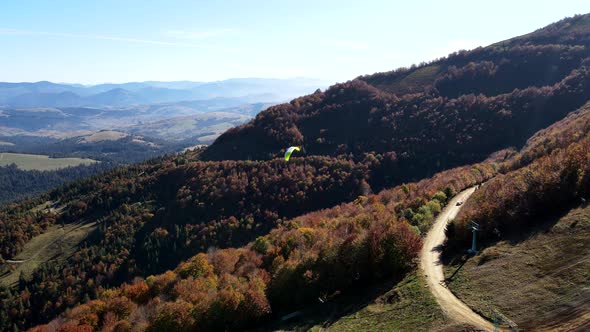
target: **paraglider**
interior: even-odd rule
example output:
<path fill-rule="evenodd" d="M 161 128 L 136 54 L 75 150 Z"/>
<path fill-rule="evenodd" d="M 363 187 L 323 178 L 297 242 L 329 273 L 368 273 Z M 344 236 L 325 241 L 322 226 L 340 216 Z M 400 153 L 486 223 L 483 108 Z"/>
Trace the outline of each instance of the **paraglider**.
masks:
<path fill-rule="evenodd" d="M 296 146 L 292 146 L 288 148 L 285 153 L 284 158 L 286 161 L 290 161 L 289 160 L 293 151 L 300 151 L 300 148 Z"/>

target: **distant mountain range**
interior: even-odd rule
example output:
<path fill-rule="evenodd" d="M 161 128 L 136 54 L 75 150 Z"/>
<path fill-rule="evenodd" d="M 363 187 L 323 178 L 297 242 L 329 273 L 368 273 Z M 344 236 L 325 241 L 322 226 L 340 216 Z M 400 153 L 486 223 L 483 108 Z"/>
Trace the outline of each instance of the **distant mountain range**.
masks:
<path fill-rule="evenodd" d="M 209 144 L 227 129 L 245 122 L 266 108 L 301 94 L 306 94 L 327 86 L 327 82 L 308 78 L 279 79 L 245 78 L 213 82 L 192 82 L 188 81 L 166 82 L 155 81 L 87 86 L 76 84 L 63 84 L 44 81 L 33 83 L 0 83 L 0 139 L 10 145 L 3 144 L 3 150 L 31 153 L 39 146 L 54 153 L 78 155 L 78 138 L 104 131 L 115 131 L 122 134 L 119 138 L 100 144 L 99 148 L 84 147 L 85 157 L 91 149 L 90 156 L 101 159 L 102 155 L 94 152 L 112 150 L 115 144 L 127 145 L 131 148 L 120 147 L 116 150 L 127 151 L 138 144 L 130 135 L 137 135 L 158 141 L 150 149 L 163 152 L 201 144 Z M 117 156 L 116 160 L 124 160 L 124 156 Z M 58 144 L 57 148 L 50 144 Z"/>
<path fill-rule="evenodd" d="M 102 130 L 121 129 L 133 127 L 135 132 L 142 131 L 138 129 L 151 123 L 180 117 L 185 118 L 190 117 L 194 119 L 201 118 L 210 119 L 221 113 L 225 119 L 240 119 L 240 124 L 274 103 L 262 103 L 242 104 L 242 99 L 215 99 L 210 101 L 201 101 L 120 107 L 99 108 L 83 107 L 45 107 L 0 109 L 0 136 L 13 136 L 17 135 L 44 136 L 59 138 L 77 136 L 77 132 Z M 178 140 L 178 137 L 166 137 L 166 139 Z"/>
<path fill-rule="evenodd" d="M 64 157 L 81 157 L 123 163 L 135 162 L 160 155 L 180 151 L 185 148 L 213 142 L 218 136 L 230 128 L 245 123 L 262 110 L 272 105 L 263 103 L 246 104 L 223 108 L 222 105 L 232 105 L 238 101 L 230 98 L 224 99 L 218 98 L 209 103 L 204 101 L 138 106 L 102 108 L 75 107 L 13 108 L 0 110 L 0 151 L 24 153 L 47 154 Z"/>
<path fill-rule="evenodd" d="M 196 82 L 186 81 L 164 82 L 156 81 L 123 83 L 119 84 L 103 84 L 88 86 L 77 84 L 54 83 L 46 81 L 31 83 L 6 83 L 0 82 L 0 107 L 82 107 L 130 106 L 135 105 L 212 99 L 217 98 L 233 98 L 254 99 L 258 102 L 273 102 L 284 101 L 299 95 L 308 94 L 319 88 L 326 88 L 330 82 L 314 79 L 305 78 L 283 79 L 245 78 L 236 78 L 214 82 Z"/>

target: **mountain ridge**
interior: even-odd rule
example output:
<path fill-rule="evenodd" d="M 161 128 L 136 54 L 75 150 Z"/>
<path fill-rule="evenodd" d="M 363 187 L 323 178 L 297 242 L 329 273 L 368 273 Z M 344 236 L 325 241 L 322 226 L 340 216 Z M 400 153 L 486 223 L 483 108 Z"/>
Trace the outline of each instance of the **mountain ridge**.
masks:
<path fill-rule="evenodd" d="M 391 166 L 400 174 L 413 174 L 415 180 L 446 168 L 479 161 L 495 151 L 514 146 L 518 148 L 523 145 L 529 136 L 582 106 L 590 97 L 590 42 L 585 36 L 571 33 L 567 44 L 534 44 L 532 40 L 520 39 L 516 46 L 492 46 L 453 53 L 449 57 L 409 68 L 363 76 L 351 81 L 334 85 L 327 89 L 274 106 L 260 113 L 250 122 L 229 130 L 218 138 L 202 156 L 206 160 L 237 159 L 268 159 L 279 156 L 284 148 L 293 145 L 303 146 L 307 155 L 329 155 L 375 153 L 391 155 L 394 160 Z M 560 25 L 575 22 L 584 26 L 580 29 L 590 31 L 590 14 L 564 20 Z"/>
<path fill-rule="evenodd" d="M 48 81 L 16 83 L 0 82 L 0 104 L 9 107 L 57 107 L 102 106 L 122 106 L 209 99 L 221 97 L 228 98 L 245 97 L 264 94 L 270 96 L 270 100 L 257 100 L 266 102 L 281 101 L 327 86 L 326 81 L 315 79 L 301 78 L 289 79 L 239 78 L 212 82 L 175 81 L 170 82 L 156 81 L 134 82 L 115 84 L 110 83 L 86 86 L 53 83 Z"/>

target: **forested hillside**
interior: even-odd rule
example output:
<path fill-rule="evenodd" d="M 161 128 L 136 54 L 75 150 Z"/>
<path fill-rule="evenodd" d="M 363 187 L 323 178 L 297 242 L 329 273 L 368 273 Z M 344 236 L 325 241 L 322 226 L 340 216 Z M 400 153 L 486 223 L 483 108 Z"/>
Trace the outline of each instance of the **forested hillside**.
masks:
<path fill-rule="evenodd" d="M 481 237 L 484 241 L 493 242 L 508 238 L 515 234 L 534 228 L 544 221 L 543 216 L 558 215 L 583 202 L 590 198 L 590 103 L 579 111 L 571 114 L 567 118 L 536 134 L 521 151 L 508 159 L 500 166 L 504 173 L 491 180 L 472 196 L 449 231 L 449 247 L 454 248 L 469 242 L 471 234 L 469 223 L 473 220 L 481 225 Z"/>
<path fill-rule="evenodd" d="M 427 229 L 434 216 L 454 193 L 487 180 L 496 173 L 490 163 L 454 169 L 438 174 L 433 178 L 383 191 L 379 195 L 363 196 L 353 202 L 318 212 L 307 214 L 284 223 L 267 235 L 259 237 L 244 247 L 223 249 L 197 255 L 164 274 L 148 277 L 103 293 L 98 299 L 76 308 L 65 315 L 64 320 L 58 320 L 37 330 L 43 331 L 50 326 L 66 330 L 121 329 L 126 330 L 133 326 L 156 331 L 179 331 L 240 330 L 253 324 L 287 313 L 351 287 L 386 278 L 400 279 L 413 268 L 416 256 L 421 246 L 420 229 Z"/>
<path fill-rule="evenodd" d="M 43 193 L 50 188 L 55 188 L 65 183 L 96 174 L 102 171 L 105 171 L 112 167 L 110 163 L 98 163 L 93 165 L 72 167 L 54 171 L 27 171 L 18 169 L 15 165 L 0 167 L 0 205 L 12 201 L 26 198 L 30 198 Z"/>
<path fill-rule="evenodd" d="M 71 166 L 66 168 L 54 170 L 43 169 L 40 164 L 34 161 L 30 163 L 30 169 L 22 169 L 9 165 L 4 167 L 0 166 L 0 205 L 38 195 L 81 178 L 93 176 L 109 170 L 118 165 L 123 165 L 140 162 L 147 159 L 179 151 L 183 145 L 169 143 L 158 140 L 142 138 L 141 142 L 137 136 L 131 136 L 116 140 L 105 140 L 97 142 L 79 143 L 83 138 L 76 138 L 61 140 L 48 139 L 37 137 L 11 137 L 6 140 L 16 144 L 0 146 L 0 152 L 12 152 L 45 156 L 52 158 L 89 158 L 101 162 L 91 165 Z"/>
<path fill-rule="evenodd" d="M 389 153 L 394 159 L 392 184 L 412 178 L 420 178 L 449 167 L 479 161 L 492 152 L 512 146 L 521 147 L 532 134 L 558 120 L 583 105 L 590 97 L 590 55 L 588 37 L 590 26 L 589 14 L 557 23 L 533 34 L 471 51 L 455 53 L 446 58 L 411 68 L 361 77 L 269 109 L 261 113 L 251 122 L 230 130 L 218 138 L 204 154 L 205 158 L 216 160 L 227 159 L 265 159 L 279 155 L 286 146 L 299 145 L 304 147 L 306 155 L 336 155 L 346 153 Z"/>
<path fill-rule="evenodd" d="M 588 200 L 590 196 L 590 109 L 587 104 L 582 110 L 571 114 L 565 119 L 538 133 L 529 140 L 525 148 L 506 160 L 500 167 L 502 173 L 487 182 L 471 196 L 457 217 L 447 228 L 448 241 L 444 251 L 447 265 L 446 285 L 461 300 L 490 321 L 496 320 L 505 326 L 518 324 L 518 329 L 531 330 L 585 331 L 589 328 L 588 312 L 590 305 L 589 281 L 590 225 Z M 479 224 L 477 254 L 473 256 L 463 254 L 471 244 L 471 221 Z"/>
<path fill-rule="evenodd" d="M 249 161 L 199 162 L 190 153 L 115 170 L 103 175 L 79 182 L 31 201 L 7 208 L 0 212 L 2 223 L 0 230 L 0 260 L 12 257 L 34 236 L 44 232 L 51 224 L 96 223 L 98 227 L 62 267 L 49 262 L 43 265 L 31 276 L 24 276 L 15 291 L 3 291 L 2 296 L 4 305 L 0 311 L 6 328 L 16 323 L 21 328 L 37 323 L 43 323 L 68 307 L 86 298 L 95 298 L 103 287 L 109 287 L 137 277 L 165 271 L 197 253 L 217 248 L 238 247 L 280 225 L 282 220 L 310 211 L 329 207 L 344 201 L 350 201 L 371 191 L 368 182 L 371 172 L 367 165 L 349 160 L 326 157 L 294 158 L 288 163 L 278 159 L 260 162 Z M 59 211 L 35 208 L 47 202 L 54 204 Z"/>

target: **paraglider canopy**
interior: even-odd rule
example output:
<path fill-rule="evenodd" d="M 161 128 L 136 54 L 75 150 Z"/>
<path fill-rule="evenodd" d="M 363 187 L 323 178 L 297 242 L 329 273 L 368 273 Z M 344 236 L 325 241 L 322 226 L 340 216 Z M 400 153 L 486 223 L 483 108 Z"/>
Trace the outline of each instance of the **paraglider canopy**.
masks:
<path fill-rule="evenodd" d="M 290 146 L 286 151 L 284 157 L 286 161 L 290 161 L 289 160 L 293 151 L 300 151 L 300 148 L 296 146 Z"/>

